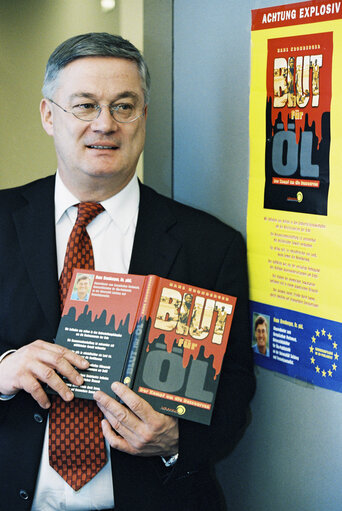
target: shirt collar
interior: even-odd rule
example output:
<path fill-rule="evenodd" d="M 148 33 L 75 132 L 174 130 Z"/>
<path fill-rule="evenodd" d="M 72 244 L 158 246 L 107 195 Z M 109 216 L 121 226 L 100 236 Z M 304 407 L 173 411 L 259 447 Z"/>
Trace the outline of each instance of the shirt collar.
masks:
<path fill-rule="evenodd" d="M 111 219 L 118 227 L 122 232 L 126 231 L 133 220 L 136 219 L 139 206 L 140 192 L 137 176 L 135 175 L 126 186 L 117 194 L 101 202 Z M 68 209 L 80 202 L 70 191 L 63 182 L 57 169 L 55 188 L 55 223 L 58 224 L 64 214 L 69 214 Z"/>

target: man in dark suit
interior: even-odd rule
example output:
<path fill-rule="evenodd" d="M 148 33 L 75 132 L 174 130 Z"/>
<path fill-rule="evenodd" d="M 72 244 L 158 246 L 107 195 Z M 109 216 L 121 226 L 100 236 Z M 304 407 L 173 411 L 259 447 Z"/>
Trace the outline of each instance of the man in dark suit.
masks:
<path fill-rule="evenodd" d="M 96 509 L 135 510 L 196 510 L 219 509 L 219 495 L 210 471 L 210 463 L 232 447 L 246 422 L 246 410 L 254 390 L 248 314 L 248 287 L 244 244 L 240 235 L 211 216 L 161 196 L 146 186 L 139 184 L 134 172 L 144 144 L 149 87 L 149 76 L 145 62 L 136 48 L 122 38 L 105 34 L 84 34 L 62 43 L 50 57 L 44 82 L 41 114 L 44 130 L 54 138 L 58 165 L 57 174 L 21 187 L 0 192 L 0 400 L 0 510 L 88 510 Z M 143 400 L 122 384 L 114 384 L 113 389 L 126 405 L 101 392 L 95 394 L 96 401 L 105 417 L 102 427 L 107 444 L 108 461 L 105 467 L 79 491 L 74 492 L 49 464 L 47 450 L 50 399 L 43 388 L 46 382 L 68 403 L 74 398 L 59 375 L 67 377 L 73 383 L 80 384 L 78 369 L 86 367 L 88 363 L 78 355 L 53 343 L 60 316 L 58 282 L 68 238 L 76 218 L 75 204 L 86 201 L 100 202 L 105 210 L 86 227 L 93 245 L 96 270 L 153 274 L 237 296 L 238 300 L 211 425 L 205 426 L 157 413 Z"/>

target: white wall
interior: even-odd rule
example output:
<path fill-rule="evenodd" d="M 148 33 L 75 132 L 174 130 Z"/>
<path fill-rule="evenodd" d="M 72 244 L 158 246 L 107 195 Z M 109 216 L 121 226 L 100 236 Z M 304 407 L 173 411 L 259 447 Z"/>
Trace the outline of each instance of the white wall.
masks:
<path fill-rule="evenodd" d="M 116 8 L 109 12 L 102 12 L 99 0 L 1 0 L 0 5 L 0 67 L 1 71 L 0 92 L 2 111 L 0 118 L 0 188 L 15 186 L 52 173 L 56 170 L 56 158 L 52 139 L 48 137 L 41 126 L 39 110 L 39 103 L 42 96 L 41 90 L 47 59 L 58 44 L 69 37 L 82 33 L 94 31 L 105 31 L 116 34 L 120 34 L 132 41 L 139 49 L 143 50 L 143 0 L 116 0 Z"/>

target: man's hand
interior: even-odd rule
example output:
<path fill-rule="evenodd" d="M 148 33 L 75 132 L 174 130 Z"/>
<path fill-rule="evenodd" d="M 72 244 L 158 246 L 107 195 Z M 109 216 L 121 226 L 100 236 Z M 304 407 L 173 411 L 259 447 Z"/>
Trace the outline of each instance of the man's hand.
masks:
<path fill-rule="evenodd" d="M 85 369 L 89 367 L 89 363 L 82 357 L 71 351 L 66 348 L 40 340 L 36 340 L 12 353 L 5 357 L 0 364 L 0 393 L 8 395 L 15 394 L 20 390 L 24 390 L 30 394 L 38 403 L 43 408 L 47 408 L 51 405 L 49 399 L 40 382 L 46 383 L 60 395 L 64 401 L 68 401 L 72 400 L 74 396 L 68 387 L 56 371 L 67 378 L 72 384 L 81 385 L 83 382 L 83 378 L 73 366 L 75 366 L 80 369 Z"/>
<path fill-rule="evenodd" d="M 96 401 L 106 418 L 102 423 L 102 427 L 104 435 L 112 447 L 119 450 L 130 454 L 144 456 L 170 456 L 178 453 L 178 419 L 158 413 L 144 400 L 127 387 L 121 383 L 116 382 L 112 384 L 112 389 L 117 395 L 127 406 L 121 404 L 113 398 L 98 390 L 94 395 Z"/>

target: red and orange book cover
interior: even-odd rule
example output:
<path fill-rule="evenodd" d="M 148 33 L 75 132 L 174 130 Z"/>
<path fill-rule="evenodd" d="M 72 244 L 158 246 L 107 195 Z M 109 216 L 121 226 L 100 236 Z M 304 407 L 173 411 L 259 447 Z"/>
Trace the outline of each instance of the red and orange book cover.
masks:
<path fill-rule="evenodd" d="M 91 365 L 83 374 L 85 382 L 80 388 L 67 383 L 77 397 L 91 399 L 97 389 L 113 395 L 110 385 L 114 381 L 122 381 L 145 399 L 159 412 L 206 424 L 210 422 L 224 355 L 226 350 L 236 301 L 235 297 L 158 277 L 154 275 L 145 276 L 113 273 L 76 269 L 73 276 L 55 342 L 63 345 L 85 357 Z"/>
<path fill-rule="evenodd" d="M 264 208 L 322 215 L 327 215 L 330 177 L 329 166 L 330 138 L 330 115 L 332 91 L 332 64 L 333 36 L 332 32 L 327 32 L 268 39 L 267 76 L 266 134 Z"/>

